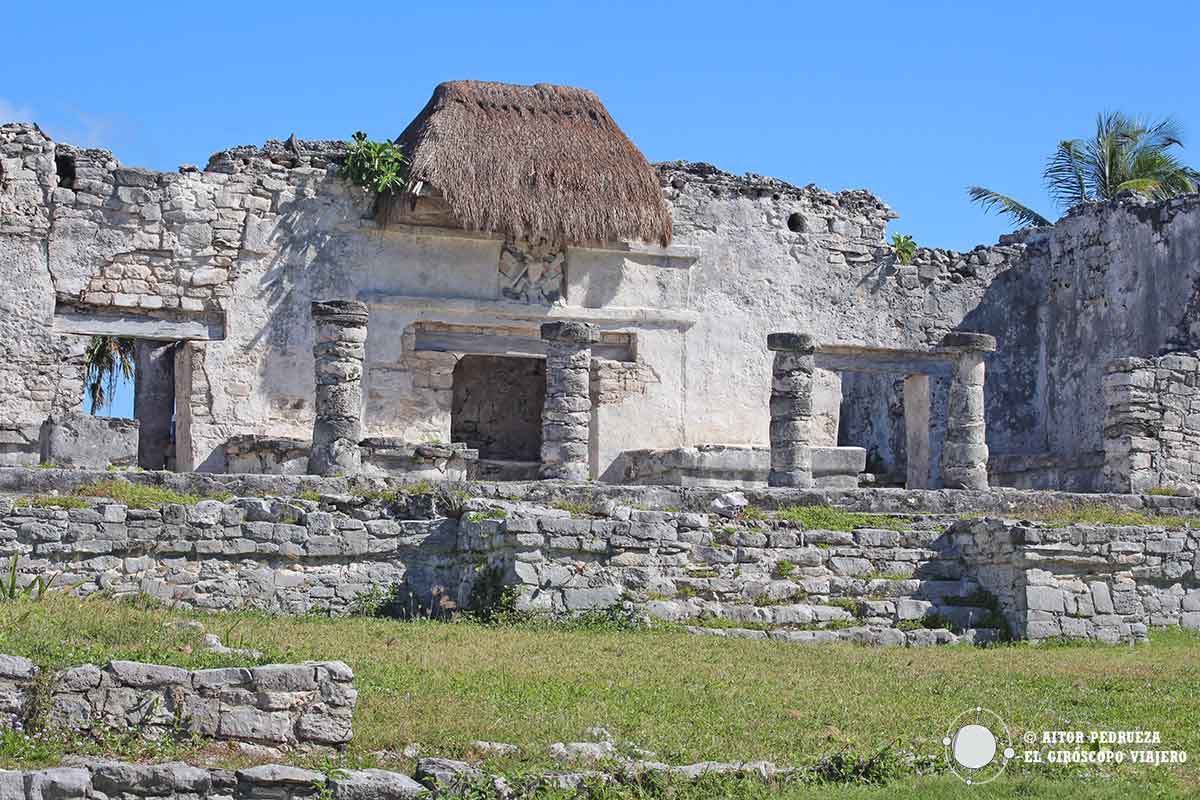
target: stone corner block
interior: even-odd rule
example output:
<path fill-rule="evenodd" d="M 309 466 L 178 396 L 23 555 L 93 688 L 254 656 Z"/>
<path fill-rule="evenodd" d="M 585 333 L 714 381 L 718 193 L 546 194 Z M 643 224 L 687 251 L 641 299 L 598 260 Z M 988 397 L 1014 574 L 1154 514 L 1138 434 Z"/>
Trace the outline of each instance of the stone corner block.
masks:
<path fill-rule="evenodd" d="M 571 342 L 582 344 L 590 344 L 599 341 L 599 333 L 597 327 L 591 323 L 575 321 L 553 321 L 540 324 L 540 338 L 548 341 Z"/>
<path fill-rule="evenodd" d="M 767 339 L 768 350 L 775 352 L 795 352 L 811 354 L 817 349 L 817 341 L 811 334 L 788 332 L 777 332 L 768 334 Z"/>

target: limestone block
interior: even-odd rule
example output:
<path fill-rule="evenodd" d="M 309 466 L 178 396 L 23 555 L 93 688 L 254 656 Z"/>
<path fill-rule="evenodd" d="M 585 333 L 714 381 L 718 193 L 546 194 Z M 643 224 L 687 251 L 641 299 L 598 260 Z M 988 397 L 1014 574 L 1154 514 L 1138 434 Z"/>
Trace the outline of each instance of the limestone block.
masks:
<path fill-rule="evenodd" d="M 408 800 L 425 796 L 429 793 L 427 788 L 406 775 L 377 769 L 358 769 L 336 771 L 329 783 L 335 800 Z"/>
<path fill-rule="evenodd" d="M 48 419 L 43 426 L 42 462 L 63 467 L 106 469 L 109 465 L 126 466 L 137 465 L 139 424 L 137 420 L 102 417 L 79 414 L 62 414 Z"/>

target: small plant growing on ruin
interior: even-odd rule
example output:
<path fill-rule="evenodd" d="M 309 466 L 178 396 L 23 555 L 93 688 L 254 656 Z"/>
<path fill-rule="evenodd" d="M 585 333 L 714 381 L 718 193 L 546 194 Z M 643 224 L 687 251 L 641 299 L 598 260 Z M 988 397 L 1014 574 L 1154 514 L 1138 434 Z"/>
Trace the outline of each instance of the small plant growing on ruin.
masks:
<path fill-rule="evenodd" d="M 909 574 L 897 572 L 881 572 L 873 571 L 862 577 L 867 580 L 886 580 L 891 581 L 910 580 L 913 576 Z"/>
<path fill-rule="evenodd" d="M 477 523 L 486 520 L 501 520 L 507 518 L 507 510 L 500 508 L 491 508 L 484 511 L 471 512 L 465 515 L 465 519 L 470 522 Z"/>
<path fill-rule="evenodd" d="M 411 483 L 401 484 L 400 491 L 407 495 L 426 495 L 434 493 L 434 485 L 428 480 L 422 480 Z"/>
<path fill-rule="evenodd" d="M 85 500 L 75 496 L 45 495 L 19 498 L 14 505 L 21 507 L 48 508 L 78 509 L 89 508 L 89 503 Z"/>
<path fill-rule="evenodd" d="M 552 505 L 556 509 L 566 511 L 570 513 L 573 517 L 588 517 L 592 516 L 592 508 L 590 504 L 582 502 L 566 501 L 557 501 Z"/>
<path fill-rule="evenodd" d="M 797 505 L 781 509 L 776 515 L 778 519 L 798 523 L 806 529 L 810 529 L 850 532 L 858 528 L 875 528 L 895 530 L 902 530 L 910 524 L 906 518 L 883 514 L 847 511 L 829 506 L 815 506 Z"/>
<path fill-rule="evenodd" d="M 741 511 L 739 515 L 739 519 L 750 521 L 765 521 L 768 517 L 767 513 L 761 509 L 755 506 L 747 505 Z"/>
<path fill-rule="evenodd" d="M 856 617 L 861 616 L 862 610 L 859 601 L 849 598 L 832 598 L 824 603 L 823 605 L 841 608 L 847 611 Z"/>
<path fill-rule="evenodd" d="M 382 212 L 382 220 L 386 222 L 392 199 L 403 187 L 407 180 L 407 160 L 400 147 L 391 142 L 381 142 L 369 140 L 365 132 L 359 131 L 354 133 L 348 145 L 348 150 L 339 173 L 355 185 L 373 192 L 377 195 L 377 210 Z"/>
<path fill-rule="evenodd" d="M 952 622 L 949 618 L 942 614 L 937 612 L 929 612 L 922 617 L 921 623 L 924 628 L 931 629 L 951 629 L 954 627 Z"/>
<path fill-rule="evenodd" d="M 786 579 L 794 573 L 797 567 L 795 563 L 787 559 L 782 559 L 775 564 L 774 574 L 778 577 Z"/>
<path fill-rule="evenodd" d="M 395 597 L 394 587 L 387 589 L 381 586 L 374 586 L 368 590 L 357 593 L 347 609 L 349 616 L 370 617 L 384 616 L 394 603 Z"/>
<path fill-rule="evenodd" d="M 911 265 L 916 255 L 917 246 L 913 238 L 909 235 L 895 233 L 892 238 L 892 246 L 897 261 L 903 265 Z"/>
<path fill-rule="evenodd" d="M 231 493 L 220 491 L 207 493 L 203 495 L 183 494 L 165 487 L 140 485 L 121 480 L 106 480 L 82 486 L 75 490 L 74 494 L 80 497 L 94 497 L 111 499 L 130 508 L 147 509 L 169 504 L 192 505 L 206 499 L 225 501 L 232 497 Z"/>

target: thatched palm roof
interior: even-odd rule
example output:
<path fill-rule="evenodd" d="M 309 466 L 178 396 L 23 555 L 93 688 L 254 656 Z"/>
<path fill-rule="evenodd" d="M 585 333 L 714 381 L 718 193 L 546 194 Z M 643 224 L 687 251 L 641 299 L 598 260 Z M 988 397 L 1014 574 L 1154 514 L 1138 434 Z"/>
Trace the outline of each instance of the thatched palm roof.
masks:
<path fill-rule="evenodd" d="M 639 240 L 667 245 L 671 237 L 671 221 L 655 171 L 611 118 L 597 96 L 588 90 L 544 84 L 529 86 L 473 81 L 450 81 L 437 86 L 430 101 L 397 140 L 410 162 L 409 194 L 416 194 L 426 183 L 441 192 L 459 223 L 469 230 L 492 232 L 516 239 L 542 237 L 556 242 L 581 244 Z"/>

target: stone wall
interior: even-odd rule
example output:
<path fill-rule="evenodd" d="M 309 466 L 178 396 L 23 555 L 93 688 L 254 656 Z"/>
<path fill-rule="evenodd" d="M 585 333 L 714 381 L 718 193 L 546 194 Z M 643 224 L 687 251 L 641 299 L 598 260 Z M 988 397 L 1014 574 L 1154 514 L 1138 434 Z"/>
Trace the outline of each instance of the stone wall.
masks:
<path fill-rule="evenodd" d="M 957 544 L 985 588 L 997 598 L 1015 634 L 1034 641 L 1048 638 L 1091 639 L 1112 643 L 1144 640 L 1151 626 L 1179 626 L 1200 631 L 1200 539 L 1193 528 L 1169 529 L 1139 525 L 1047 527 L 994 519 L 961 522 L 954 531 Z"/>
<path fill-rule="evenodd" d="M 180 762 L 161 764 L 135 764 L 112 762 L 96 762 L 84 767 L 60 767 L 34 771 L 0 771 L 0 797 L 9 800 L 105 800 L 109 798 L 162 798 L 166 800 L 318 800 L 324 796 L 336 800 L 366 800 L 373 797 L 400 800 L 429 796 L 428 789 L 404 774 L 374 769 L 338 770 L 330 778 L 321 772 L 277 764 L 259 766 L 235 771 L 194 767 Z"/>
<path fill-rule="evenodd" d="M 1105 417 L 1104 422 L 1105 482 L 1112 491 L 1142 492 L 1161 487 L 1182 493 L 1196 494 L 1200 487 L 1200 362 L 1195 353 L 1176 353 L 1152 359 L 1122 358 L 1109 362 L 1104 378 Z"/>
<path fill-rule="evenodd" d="M 191 506 L 168 505 L 160 509 L 129 509 L 116 503 L 84 509 L 13 507 L 10 500 L 0 501 L 0 556 L 19 555 L 22 576 L 60 573 L 59 584 L 78 585 L 82 595 L 102 590 L 118 597 L 144 593 L 168 602 L 210 609 L 254 608 L 298 614 L 314 612 L 345 613 L 358 595 L 377 587 L 401 587 L 426 605 L 436 586 L 449 586 L 458 580 L 459 567 L 454 556 L 456 521 L 433 517 L 428 495 L 413 512 L 402 506 L 394 508 L 396 518 L 384 514 L 382 503 L 346 496 L 343 505 L 335 497 L 322 512 L 313 501 L 248 498 L 231 502 L 203 501 Z"/>
<path fill-rule="evenodd" d="M 115 660 L 102 668 L 94 665 L 75 666 L 53 674 L 47 687 L 47 723 L 84 731 L 98 728 L 135 731 L 152 738 L 178 733 L 275 746 L 341 746 L 352 738 L 352 718 L 357 699 L 352 672 L 343 662 L 317 662 L 199 670 Z M 24 658 L 0 655 L 0 723 L 19 728 L 34 707 L 36 667 Z"/>
<path fill-rule="evenodd" d="M 836 501 L 841 507 L 893 515 L 858 519 L 854 530 L 828 530 L 787 519 L 734 517 L 720 490 L 658 487 L 596 491 L 586 486 L 562 489 L 534 483 L 472 486 L 473 498 L 379 490 L 302 499 L 245 498 L 141 511 L 103 502 L 88 510 L 4 506 L 0 522 L 0 557 L 17 554 L 21 580 L 57 571 L 82 594 L 103 590 L 119 597 L 141 592 L 175 603 L 210 609 L 258 608 L 291 613 L 347 613 L 368 596 L 387 596 L 398 613 L 436 613 L 469 607 L 504 586 L 517 587 L 521 609 L 571 613 L 620 606 L 708 630 L 745 629 L 745 635 L 800 641 L 842 639 L 891 644 L 989 640 L 1004 635 L 1134 639 L 1149 625 L 1200 623 L 1183 614 L 1195 600 L 1197 539 L 1190 529 L 1121 526 L 1056 528 L 1040 523 L 958 519 L 971 508 L 1012 517 L 1014 508 L 1059 508 L 1080 498 L 1011 492 L 797 491 L 764 490 L 752 496 L 765 508 Z M 1078 602 L 1047 608 L 1048 578 L 1063 597 L 1103 582 L 1116 594 L 1135 592 L 1140 604 L 1105 613 L 1087 613 Z M 1196 513 L 1196 498 L 1108 498 L 1113 507 Z M 634 506 L 672 503 L 695 511 L 648 511 Z"/>

